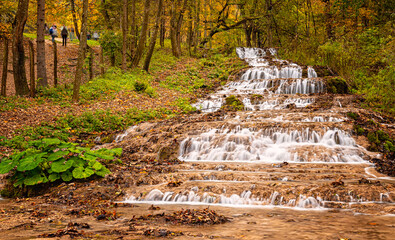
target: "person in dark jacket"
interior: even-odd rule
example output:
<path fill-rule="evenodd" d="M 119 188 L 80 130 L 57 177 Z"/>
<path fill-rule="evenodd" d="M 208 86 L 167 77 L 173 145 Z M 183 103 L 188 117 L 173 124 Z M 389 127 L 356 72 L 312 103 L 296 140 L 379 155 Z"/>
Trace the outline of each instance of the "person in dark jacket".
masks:
<path fill-rule="evenodd" d="M 63 25 L 61 33 L 63 41 L 62 42 L 62 46 L 66 46 L 67 42 L 68 33 L 67 29 L 65 25 Z"/>

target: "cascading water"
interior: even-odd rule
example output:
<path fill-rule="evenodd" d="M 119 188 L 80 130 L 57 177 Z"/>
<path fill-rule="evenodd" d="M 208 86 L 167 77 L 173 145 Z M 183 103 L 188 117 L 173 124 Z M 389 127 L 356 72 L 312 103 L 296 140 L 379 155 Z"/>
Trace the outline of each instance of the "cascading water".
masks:
<path fill-rule="evenodd" d="M 346 193 L 337 193 L 332 187 L 342 183 L 341 178 L 323 194 L 317 190 L 331 182 L 331 173 L 343 177 L 342 171 L 348 171 L 348 166 L 368 166 L 366 149 L 358 145 L 351 135 L 351 128 L 344 128 L 348 120 L 334 110 L 319 112 L 315 110 L 307 111 L 306 107 L 316 102 L 316 96 L 326 92 L 325 82 L 318 77 L 313 67 L 302 67 L 284 60 L 273 58 L 277 53 L 276 49 L 236 48 L 236 54 L 252 66 L 242 74 L 239 79 L 228 83 L 208 98 L 200 100 L 194 105 L 203 112 L 216 112 L 224 105 L 226 96 L 235 95 L 244 103 L 244 111 L 226 115 L 213 127 L 204 127 L 183 139 L 179 145 L 179 158 L 192 167 L 179 172 L 179 177 L 190 176 L 185 181 L 186 186 L 173 189 L 152 189 L 146 194 L 133 194 L 125 201 L 133 203 L 211 205 L 228 206 L 274 206 L 309 209 L 321 209 L 338 205 L 346 205 L 370 203 L 391 203 L 393 196 L 383 188 L 381 193 L 370 193 L 363 197 L 352 189 Z M 349 181 L 354 181 L 359 175 L 352 172 Z M 302 78 L 303 69 L 307 70 L 307 78 Z M 297 166 L 289 169 L 283 167 L 288 165 Z M 334 169 L 338 165 L 347 166 Z"/>

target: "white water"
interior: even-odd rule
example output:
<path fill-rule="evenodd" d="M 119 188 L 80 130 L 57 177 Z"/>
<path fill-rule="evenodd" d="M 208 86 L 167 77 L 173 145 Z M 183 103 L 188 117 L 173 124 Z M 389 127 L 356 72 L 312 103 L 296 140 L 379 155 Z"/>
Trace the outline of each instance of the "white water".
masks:
<path fill-rule="evenodd" d="M 194 138 L 187 138 L 181 142 L 179 156 L 180 160 L 189 161 L 257 161 L 269 163 L 276 162 L 343 162 L 366 163 L 354 140 L 346 132 L 339 130 L 328 130 L 322 135 L 316 131 L 312 131 L 308 128 L 303 131 L 289 131 L 282 129 L 262 129 L 258 131 L 247 128 L 237 128 L 232 130 L 226 129 L 222 130 L 218 129 L 213 129 Z"/>
<path fill-rule="evenodd" d="M 237 48 L 237 55 L 249 63 L 251 68 L 242 74 L 239 80 L 228 83 L 221 89 L 207 98 L 199 100 L 195 106 L 205 112 L 213 112 L 219 110 L 225 102 L 225 96 L 235 95 L 243 102 L 246 112 L 238 113 L 234 116 L 225 116 L 227 123 L 220 127 L 206 130 L 198 136 L 188 137 L 182 140 L 179 151 L 179 159 L 197 165 L 204 162 L 219 162 L 215 170 L 200 170 L 193 167 L 189 170 L 182 170 L 182 172 L 220 172 L 224 174 L 245 174 L 241 180 L 245 180 L 252 171 L 232 170 L 227 171 L 227 162 L 235 163 L 239 166 L 249 163 L 268 163 L 275 167 L 285 162 L 303 164 L 317 163 L 322 164 L 369 164 L 365 149 L 357 145 L 350 133 L 341 129 L 341 123 L 347 119 L 336 113 L 297 112 L 315 101 L 314 95 L 325 92 L 324 82 L 319 78 L 313 67 L 307 67 L 308 78 L 302 78 L 302 67 L 284 60 L 272 59 L 278 66 L 271 66 L 267 58 L 277 54 L 275 49 Z M 369 200 L 357 197 L 351 194 L 345 199 L 340 199 L 339 194 L 331 195 L 331 199 L 323 199 L 315 194 L 303 195 L 289 199 L 274 190 L 270 197 L 262 197 L 254 196 L 252 188 L 247 187 L 252 184 L 263 184 L 277 171 L 258 171 L 264 174 L 268 174 L 269 178 L 265 177 L 253 182 L 247 181 L 238 181 L 238 179 L 227 178 L 220 180 L 213 176 L 205 177 L 201 180 L 188 180 L 198 184 L 211 184 L 219 187 L 223 184 L 240 184 L 247 189 L 241 193 L 228 193 L 224 187 L 221 194 L 211 192 L 209 188 L 202 188 L 205 192 L 199 192 L 199 187 L 194 187 L 190 190 L 164 191 L 157 189 L 139 197 L 130 196 L 126 201 L 132 203 L 169 204 L 214 205 L 237 207 L 258 207 L 269 206 L 284 207 L 296 209 L 324 209 L 327 204 L 348 204 L 383 203 L 393 202 L 389 193 L 383 193 L 379 196 Z M 281 172 L 281 178 L 276 179 L 277 184 L 291 184 L 297 182 L 293 180 L 293 175 L 299 172 Z M 323 169 L 316 174 L 321 175 L 329 175 L 328 179 L 321 181 L 330 182 L 330 174 Z M 284 110 L 278 114 L 277 110 L 288 108 L 293 109 L 292 113 L 284 114 Z M 260 122 L 265 122 L 264 128 L 254 125 Z M 281 123 L 291 123 L 292 128 L 288 128 Z M 339 123 L 340 128 L 334 128 L 333 123 Z M 252 94 L 261 95 L 253 99 Z M 241 124 L 256 127 L 242 127 Z M 314 130 L 308 126 L 315 126 Z"/>

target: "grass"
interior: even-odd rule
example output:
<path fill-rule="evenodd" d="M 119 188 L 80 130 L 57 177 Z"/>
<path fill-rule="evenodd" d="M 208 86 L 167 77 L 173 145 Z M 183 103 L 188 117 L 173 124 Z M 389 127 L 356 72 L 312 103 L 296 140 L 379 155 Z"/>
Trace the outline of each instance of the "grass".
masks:
<path fill-rule="evenodd" d="M 25 149 L 27 145 L 28 141 L 46 138 L 57 138 L 64 141 L 80 142 L 90 146 L 93 144 L 94 140 L 97 136 L 108 135 L 112 135 L 125 129 L 129 126 L 137 124 L 143 121 L 168 118 L 173 116 L 173 112 L 165 108 L 161 108 L 144 110 L 140 110 L 136 108 L 132 108 L 124 112 L 114 112 L 107 110 L 88 111 L 78 116 L 67 114 L 63 116 L 56 117 L 55 121 L 51 123 L 47 122 L 43 122 L 36 126 L 26 126 L 16 131 L 17 135 L 9 139 L 0 136 L 0 146 L 4 146 L 15 149 Z"/>
<path fill-rule="evenodd" d="M 37 34 L 35 33 L 23 33 L 24 37 L 26 37 L 32 40 L 35 40 L 37 38 Z M 48 35 L 45 35 L 44 38 L 46 39 L 50 39 L 52 38 Z"/>

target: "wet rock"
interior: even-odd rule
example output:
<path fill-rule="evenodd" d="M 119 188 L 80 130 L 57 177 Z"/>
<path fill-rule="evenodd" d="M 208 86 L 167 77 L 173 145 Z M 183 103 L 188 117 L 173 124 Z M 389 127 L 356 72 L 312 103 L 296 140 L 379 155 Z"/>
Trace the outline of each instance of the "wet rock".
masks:
<path fill-rule="evenodd" d="M 150 210 L 160 210 L 161 208 L 157 206 L 152 205 L 147 209 Z"/>
<path fill-rule="evenodd" d="M 333 187 L 344 186 L 344 183 L 340 177 L 339 179 L 331 183 L 331 184 Z"/>
<path fill-rule="evenodd" d="M 172 231 L 165 229 L 160 229 L 156 228 L 158 229 L 149 229 L 145 230 L 143 234 L 146 236 L 161 237 L 174 236 L 178 236 L 185 235 L 180 231 Z"/>

